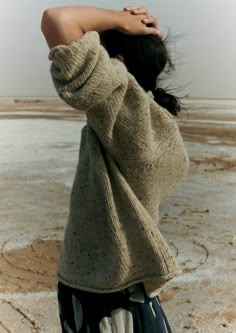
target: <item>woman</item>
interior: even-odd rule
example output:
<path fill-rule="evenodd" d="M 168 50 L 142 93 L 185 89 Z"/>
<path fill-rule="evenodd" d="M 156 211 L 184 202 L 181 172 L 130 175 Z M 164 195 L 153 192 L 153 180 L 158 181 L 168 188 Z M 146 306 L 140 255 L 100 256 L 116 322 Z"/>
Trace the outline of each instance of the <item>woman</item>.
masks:
<path fill-rule="evenodd" d="M 118 11 L 89 7 L 72 6 L 49 9 L 45 11 L 42 21 L 42 30 L 50 49 L 51 73 L 55 87 L 60 97 L 73 107 L 86 113 L 87 123 L 82 132 L 79 161 L 71 194 L 69 217 L 58 267 L 58 294 L 62 332 L 136 332 L 155 333 L 171 332 L 169 325 L 158 299 L 158 294 L 164 283 L 178 274 L 177 264 L 167 244 L 161 235 L 157 226 L 159 203 L 172 192 L 176 184 L 188 169 L 188 158 L 177 125 L 172 116 L 163 106 L 175 115 L 180 109 L 178 100 L 160 89 L 156 89 L 156 79 L 167 63 L 171 63 L 157 27 L 157 20 L 149 14 L 145 8 L 128 7 L 123 11 Z"/>

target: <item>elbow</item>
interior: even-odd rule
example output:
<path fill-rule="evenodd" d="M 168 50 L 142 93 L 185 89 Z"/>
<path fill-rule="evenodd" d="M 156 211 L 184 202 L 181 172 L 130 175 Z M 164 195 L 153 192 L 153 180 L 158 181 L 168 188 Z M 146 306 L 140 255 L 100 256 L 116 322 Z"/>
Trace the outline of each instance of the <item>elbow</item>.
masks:
<path fill-rule="evenodd" d="M 41 25 L 41 30 L 44 35 L 47 35 L 48 33 L 51 29 L 55 29 L 56 26 L 60 20 L 61 15 L 59 15 L 59 12 L 57 8 L 49 8 L 45 10 L 42 16 Z"/>
<path fill-rule="evenodd" d="M 55 43 L 55 36 L 57 36 L 60 32 L 62 24 L 62 14 L 59 8 L 50 8 L 45 10 L 42 16 L 41 23 L 41 30 L 46 40 L 49 47 L 51 48 Z"/>
<path fill-rule="evenodd" d="M 41 23 L 41 30 L 44 35 L 45 35 L 48 29 L 48 27 L 51 23 L 53 19 L 54 14 L 53 13 L 53 9 L 50 8 L 45 10 L 42 16 Z"/>

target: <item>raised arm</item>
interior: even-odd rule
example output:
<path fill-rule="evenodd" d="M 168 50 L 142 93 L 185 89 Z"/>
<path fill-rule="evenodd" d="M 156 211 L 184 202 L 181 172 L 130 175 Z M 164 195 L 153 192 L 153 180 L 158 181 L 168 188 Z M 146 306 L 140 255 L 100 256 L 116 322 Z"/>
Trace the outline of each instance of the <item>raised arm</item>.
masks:
<path fill-rule="evenodd" d="M 120 109 L 127 110 L 123 106 L 124 102 L 131 79 L 126 67 L 123 63 L 116 59 L 110 58 L 108 53 L 100 43 L 100 38 L 98 32 L 109 29 L 117 29 L 128 34 L 154 34 L 160 36 L 160 32 L 157 28 L 157 22 L 155 18 L 149 15 L 146 9 L 139 9 L 138 13 L 131 8 L 130 10 L 118 11 L 89 7 L 62 7 L 49 9 L 44 12 L 42 20 L 42 30 L 48 44 L 51 49 L 49 53 L 49 59 L 51 62 L 51 74 L 55 88 L 61 99 L 70 105 L 75 109 L 85 112 L 87 117 L 87 121 L 103 142 L 113 142 L 113 131 L 117 121 L 124 121 L 122 126 L 127 127 L 126 116 L 126 111 L 123 115 Z M 130 107 L 130 110 L 136 107 L 137 98 L 142 98 L 138 95 L 143 94 L 145 103 L 149 103 L 148 98 L 141 88 L 136 89 L 132 100 L 135 104 Z M 149 104 L 145 108 L 145 113 Z M 134 86 L 136 84 L 133 79 Z"/>
<path fill-rule="evenodd" d="M 76 6 L 67 6 L 65 7 L 60 7 L 47 9 L 44 13 L 42 19 L 41 28 L 49 47 L 51 48 L 58 45 L 66 45 L 80 38 L 85 33 L 89 31 L 96 31 L 98 32 L 111 29 L 115 29 L 128 34 L 148 34 L 161 35 L 154 22 L 154 18 L 146 15 L 142 12 L 139 14 L 133 15 L 134 13 L 127 11 L 119 11 L 94 7 Z"/>

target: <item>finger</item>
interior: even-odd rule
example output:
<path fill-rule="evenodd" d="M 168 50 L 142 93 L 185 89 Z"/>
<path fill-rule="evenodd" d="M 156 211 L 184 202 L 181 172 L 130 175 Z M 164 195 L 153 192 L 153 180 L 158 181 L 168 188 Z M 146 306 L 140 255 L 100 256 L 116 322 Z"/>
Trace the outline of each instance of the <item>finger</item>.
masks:
<path fill-rule="evenodd" d="M 164 37 L 163 33 L 159 30 L 157 28 L 157 35 L 162 41 L 164 38 Z"/>
<path fill-rule="evenodd" d="M 148 8 L 142 7 L 135 9 L 134 12 L 135 14 L 139 14 L 139 15 L 143 14 L 149 16 L 150 15 L 147 9 Z"/>
<path fill-rule="evenodd" d="M 163 40 L 163 36 L 162 32 L 158 29 L 154 28 L 147 28 L 146 32 L 148 32 L 146 33 L 150 35 L 154 35 L 156 36 L 162 40 Z"/>
<path fill-rule="evenodd" d="M 156 28 L 158 27 L 158 22 L 156 18 L 152 16 L 149 16 L 145 18 L 141 21 L 145 24 L 147 25 L 151 25 L 149 26 Z"/>
<path fill-rule="evenodd" d="M 150 15 L 148 11 L 145 7 L 140 7 L 140 8 L 129 6 L 130 7 L 125 7 L 124 9 L 125 11 L 129 11 L 131 13 L 135 15 L 148 15 L 146 16 Z"/>
<path fill-rule="evenodd" d="M 140 8 L 136 8 L 135 10 L 140 13 L 147 13 L 148 12 L 147 8 L 143 7 L 138 7 Z"/>
<path fill-rule="evenodd" d="M 124 11 L 128 11 L 137 10 L 137 7 L 132 6 L 128 6 L 124 8 Z"/>

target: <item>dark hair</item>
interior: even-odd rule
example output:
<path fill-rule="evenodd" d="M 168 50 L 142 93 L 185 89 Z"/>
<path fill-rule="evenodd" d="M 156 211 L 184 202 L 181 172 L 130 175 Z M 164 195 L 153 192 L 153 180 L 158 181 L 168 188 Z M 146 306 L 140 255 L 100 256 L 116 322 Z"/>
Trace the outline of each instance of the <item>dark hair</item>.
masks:
<path fill-rule="evenodd" d="M 108 30 L 100 33 L 101 44 L 103 45 L 112 58 L 118 55 L 122 55 L 128 70 L 136 79 L 138 83 L 142 86 L 145 91 L 152 91 L 156 102 L 160 105 L 165 108 L 175 116 L 181 109 L 179 99 L 168 93 L 163 89 L 157 87 L 157 79 L 161 72 L 166 68 L 169 70 L 174 69 L 174 67 L 164 43 L 159 37 L 152 35 L 131 35 L 125 34 L 116 30 Z"/>

